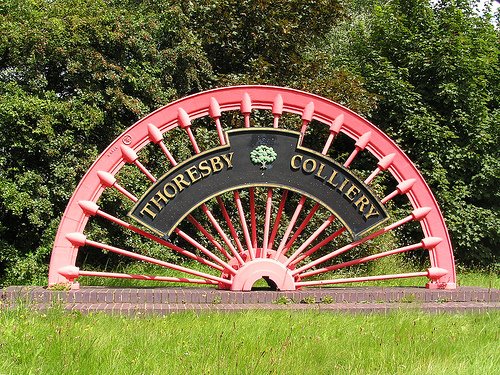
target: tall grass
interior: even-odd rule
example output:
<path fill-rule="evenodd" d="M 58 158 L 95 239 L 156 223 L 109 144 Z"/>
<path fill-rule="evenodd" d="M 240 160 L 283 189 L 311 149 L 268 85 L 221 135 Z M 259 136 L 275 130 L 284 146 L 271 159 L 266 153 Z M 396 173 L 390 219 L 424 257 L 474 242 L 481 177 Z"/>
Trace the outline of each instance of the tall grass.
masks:
<path fill-rule="evenodd" d="M 161 318 L 131 318 L 101 315 L 82 316 L 78 314 L 67 314 L 55 309 L 43 315 L 24 309 L 0 312 L 0 374 L 434 374 L 499 374 L 500 313 L 452 315 L 448 314 L 428 315 L 417 312 L 400 312 L 388 315 L 348 315 L 312 312 L 275 312 L 253 311 L 233 314 L 193 313 L 174 314 Z"/>

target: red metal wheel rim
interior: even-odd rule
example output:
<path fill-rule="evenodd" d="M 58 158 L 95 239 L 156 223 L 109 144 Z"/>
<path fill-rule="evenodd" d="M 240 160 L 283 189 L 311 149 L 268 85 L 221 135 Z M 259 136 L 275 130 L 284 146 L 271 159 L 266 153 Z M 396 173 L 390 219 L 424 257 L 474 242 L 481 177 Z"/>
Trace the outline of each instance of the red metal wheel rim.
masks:
<path fill-rule="evenodd" d="M 398 184 L 397 189 L 383 199 L 384 203 L 399 195 L 406 195 L 413 209 L 408 216 L 377 231 L 381 234 L 412 221 L 420 221 L 423 236 L 421 242 L 387 252 L 384 256 L 417 249 L 427 249 L 431 268 L 421 272 L 319 281 L 307 279 L 316 274 L 337 269 L 335 265 L 326 270 L 322 263 L 357 245 L 357 241 L 353 241 L 344 249 L 334 249 L 323 257 L 297 267 L 297 259 L 304 259 L 316 238 L 305 239 L 301 251 L 282 257 L 283 247 L 289 240 L 300 241 L 300 223 L 292 223 L 285 239 L 275 239 L 278 246 L 269 258 L 259 255 L 257 248 L 267 248 L 270 240 L 276 238 L 275 218 L 271 218 L 270 209 L 267 205 L 261 208 L 265 214 L 263 244 L 257 244 L 254 189 L 249 188 L 250 220 L 247 224 L 237 190 L 234 194 L 243 233 L 241 238 L 230 228 L 220 227 L 218 222 L 227 223 L 226 217 L 210 218 L 211 212 L 202 207 L 215 231 L 223 240 L 217 254 L 209 249 L 203 249 L 191 241 L 194 247 L 203 253 L 203 262 L 217 266 L 213 268 L 230 274 L 229 278 L 205 274 L 174 265 L 155 262 L 162 266 L 179 270 L 197 277 L 184 279 L 153 276 L 143 278 L 161 281 L 179 281 L 216 285 L 232 289 L 248 289 L 249 283 L 238 281 L 237 285 L 246 285 L 231 287 L 232 280 L 237 279 L 238 269 L 252 269 L 252 278 L 258 277 L 255 266 L 248 266 L 253 259 L 268 265 L 276 275 L 282 267 L 287 268 L 285 282 L 277 288 L 290 290 L 293 281 L 293 289 L 309 286 L 406 277 L 427 276 L 430 280 L 427 286 L 433 288 L 455 288 L 456 280 L 452 247 L 444 220 L 432 192 L 415 166 L 399 147 L 377 127 L 345 107 L 324 98 L 308 93 L 287 88 L 264 86 L 240 86 L 210 90 L 181 99 L 157 110 L 134 124 L 111 143 L 90 168 L 80 182 L 67 206 L 56 236 L 49 269 L 49 285 L 69 282 L 74 284 L 77 277 L 97 275 L 107 277 L 131 278 L 135 275 L 107 274 L 80 270 L 75 264 L 79 248 L 85 245 L 95 246 L 143 261 L 153 261 L 131 251 L 115 248 L 111 245 L 95 243 L 83 234 L 90 216 L 100 215 L 126 228 L 132 227 L 139 234 L 149 238 L 150 233 L 99 210 L 97 203 L 105 188 L 114 188 L 132 200 L 137 200 L 134 194 L 124 190 L 114 176 L 127 164 L 136 165 L 153 184 L 156 179 L 139 160 L 140 151 L 150 143 L 157 144 L 171 163 L 176 161 L 162 141 L 162 135 L 181 127 L 186 133 L 196 154 L 200 151 L 191 128 L 192 121 L 209 116 L 215 121 L 214 129 L 222 144 L 224 140 L 220 123 L 221 114 L 228 111 L 237 111 L 243 115 L 244 127 L 251 127 L 250 118 L 254 110 L 270 111 L 274 118 L 274 127 L 278 127 L 282 113 L 301 115 L 302 134 L 314 119 L 322 124 L 329 137 L 322 151 L 326 152 L 339 132 L 356 141 L 354 149 L 344 164 L 348 166 L 360 152 L 368 152 L 379 161 L 365 182 L 369 183 L 380 173 L 389 172 Z M 350 263 L 357 264 L 378 259 L 376 254 Z M 189 236 L 177 229 L 177 234 L 190 241 Z M 194 219 L 189 219 L 199 230 L 204 231 Z M 343 262 L 342 267 L 350 266 L 349 262 Z M 235 270 L 233 263 L 242 266 Z M 276 267 L 270 265 L 274 262 L 279 263 Z M 368 235 L 362 242 L 369 241 Z M 181 252 L 185 249 L 173 249 Z M 267 193 L 272 195 L 272 188 Z"/>

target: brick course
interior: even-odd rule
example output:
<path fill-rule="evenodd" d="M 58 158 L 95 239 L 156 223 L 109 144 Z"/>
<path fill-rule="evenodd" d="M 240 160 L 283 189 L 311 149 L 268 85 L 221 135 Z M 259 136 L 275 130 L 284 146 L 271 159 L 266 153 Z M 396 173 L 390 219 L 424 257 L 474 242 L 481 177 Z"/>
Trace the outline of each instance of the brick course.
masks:
<path fill-rule="evenodd" d="M 415 287 L 368 287 L 346 288 L 320 288 L 286 292 L 268 291 L 236 292 L 206 288 L 123 288 L 83 287 L 79 290 L 67 291 L 52 291 L 42 287 L 14 286 L 0 290 L 0 309 L 12 308 L 21 303 L 37 310 L 44 311 L 59 303 L 66 311 L 78 311 L 85 313 L 101 312 L 116 315 L 138 316 L 155 314 L 162 315 L 176 312 L 189 311 L 199 312 L 206 311 L 222 312 L 256 310 L 315 310 L 329 312 L 374 313 L 383 313 L 403 309 L 414 309 L 430 312 L 480 312 L 500 309 L 500 290 L 474 287 L 462 287 L 455 290 L 431 290 Z M 325 297 L 331 299 L 333 303 L 319 303 Z"/>

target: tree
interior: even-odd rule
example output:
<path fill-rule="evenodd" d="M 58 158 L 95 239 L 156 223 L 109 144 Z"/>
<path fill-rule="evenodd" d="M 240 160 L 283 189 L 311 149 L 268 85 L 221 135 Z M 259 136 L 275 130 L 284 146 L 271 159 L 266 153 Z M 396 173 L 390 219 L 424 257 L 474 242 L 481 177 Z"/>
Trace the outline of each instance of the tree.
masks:
<path fill-rule="evenodd" d="M 265 145 L 260 145 L 250 152 L 250 156 L 252 163 L 256 164 L 260 164 L 261 169 L 266 169 L 267 165 L 271 164 L 276 159 L 277 155 L 273 148 Z"/>
<path fill-rule="evenodd" d="M 500 131 L 499 32 L 489 15 L 479 16 L 468 1 L 438 3 L 421 0 L 383 2 L 376 0 L 351 2 L 345 10 L 337 0 L 299 1 L 203 0 L 198 2 L 114 0 L 5 0 L 0 6 L 0 283 L 44 282 L 46 266 L 59 220 L 73 189 L 96 156 L 119 134 L 142 116 L 179 97 L 217 86 L 257 83 L 294 87 L 328 97 L 367 117 L 394 138 L 416 163 L 435 192 L 446 217 L 458 259 L 463 263 L 485 265 L 497 262 L 500 245 L 499 191 L 500 161 L 498 150 Z M 90 228 L 99 239 L 113 238 L 113 243 L 151 251 L 146 245 L 114 232 L 112 227 Z M 130 185 L 144 184 L 138 172 L 131 170 Z M 120 201 L 111 194 L 103 197 L 104 203 L 120 205 Z"/>
<path fill-rule="evenodd" d="M 44 282 L 46 266 L 60 217 L 74 188 L 95 157 L 119 134 L 142 116 L 177 98 L 215 86 L 239 82 L 249 83 L 248 78 L 271 64 L 275 67 L 267 77 L 295 67 L 300 49 L 309 39 L 328 31 L 328 26 L 341 11 L 338 1 L 324 0 L 318 2 L 286 1 L 277 6 L 274 2 L 228 1 L 179 2 L 172 0 L 153 1 L 73 0 L 6 0 L 0 6 L 0 196 L 0 283 Z M 88 228 L 99 239 L 113 238 L 115 244 L 124 243 L 138 248 L 147 246 L 140 243 L 130 244 L 131 239 L 122 234 L 116 238 L 112 227 Z M 131 174 L 130 184 L 141 184 L 141 177 Z M 119 201 L 112 195 L 103 199 L 119 205 Z"/>
<path fill-rule="evenodd" d="M 61 215 L 74 188 L 90 164 L 110 141 L 139 118 L 171 100 L 208 87 L 212 77 L 211 67 L 182 10 L 174 2 L 163 1 L 161 13 L 154 11 L 145 4 L 116 5 L 111 2 L 75 0 L 46 1 L 10 0 L 0 4 L 0 147 L 2 151 L 0 159 L 0 280 L 10 283 L 33 282 L 44 276 L 55 232 Z"/>
<path fill-rule="evenodd" d="M 324 44 L 332 57 L 332 62 L 360 75 L 366 89 L 377 96 L 377 109 L 368 117 L 391 136 L 409 155 L 419 168 L 435 193 L 444 213 L 458 260 L 461 264 L 487 266 L 498 262 L 500 243 L 499 185 L 500 161 L 498 148 L 500 131 L 499 120 L 499 76 L 499 30 L 493 26 L 491 15 L 480 16 L 474 11 L 472 2 L 443 2 L 433 5 L 427 0 L 375 2 L 367 6 L 354 5 L 357 13 L 351 15 L 355 22 L 341 25 L 333 30 L 329 38 L 330 43 Z"/>

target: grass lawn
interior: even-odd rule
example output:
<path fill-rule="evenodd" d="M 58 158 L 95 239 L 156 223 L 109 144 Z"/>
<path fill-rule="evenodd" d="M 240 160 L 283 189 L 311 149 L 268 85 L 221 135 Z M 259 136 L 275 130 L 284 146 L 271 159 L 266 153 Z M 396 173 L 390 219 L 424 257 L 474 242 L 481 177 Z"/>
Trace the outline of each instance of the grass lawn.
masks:
<path fill-rule="evenodd" d="M 395 312 L 388 315 L 353 315 L 320 312 L 254 311 L 238 313 L 182 313 L 161 317 L 126 318 L 99 314 L 86 316 L 76 313 L 66 313 L 56 308 L 44 314 L 21 308 L 11 311 L 0 311 L 0 374 L 239 374 L 472 374 L 500 374 L 500 311 L 480 314 L 427 314 L 416 311 Z M 459 285 L 500 288 L 500 276 L 492 272 L 458 272 Z M 170 284 L 89 278 L 87 282 L 91 285 L 137 286 L 166 286 Z M 366 285 L 425 285 L 426 278 L 389 281 Z M 145 271 L 142 267 L 128 271 Z"/>
<path fill-rule="evenodd" d="M 184 313 L 152 318 L 130 318 L 95 315 L 66 314 L 56 309 L 43 315 L 24 309 L 0 312 L 0 374 L 436 374 L 497 374 L 500 367 L 500 312 L 480 314 L 426 314 L 419 312 L 400 312 L 387 315 L 350 315 L 314 312 L 276 312 L 254 311 L 230 314 Z"/>

